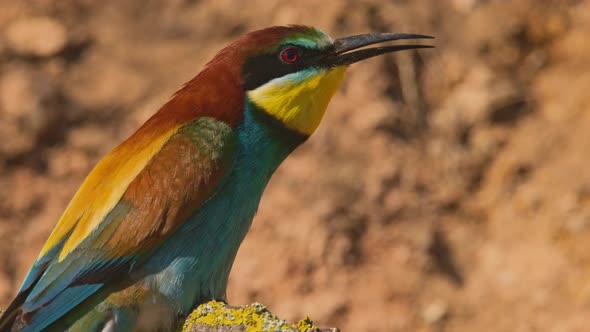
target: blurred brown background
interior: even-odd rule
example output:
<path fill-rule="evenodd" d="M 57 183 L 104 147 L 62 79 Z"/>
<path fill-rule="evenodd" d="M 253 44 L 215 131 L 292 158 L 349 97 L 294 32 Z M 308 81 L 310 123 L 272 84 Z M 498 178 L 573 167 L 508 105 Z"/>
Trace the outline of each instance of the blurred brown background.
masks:
<path fill-rule="evenodd" d="M 181 84 L 191 78 L 220 48 L 244 32 L 272 25 L 295 23 L 318 26 L 335 37 L 374 31 L 435 34 L 437 48 L 374 59 L 351 67 L 343 88 L 335 97 L 317 134 L 281 167 L 265 193 L 257 219 L 239 254 L 230 281 L 229 298 L 232 305 L 260 301 L 280 316 L 293 320 L 307 314 L 322 326 L 339 326 L 345 331 L 590 331 L 590 20 L 590 1 L 481 0 L 359 1 L 215 1 L 173 0 L 94 1 L 52 0 L 26 1 L 0 0 L 0 308 L 7 304 L 70 198 L 92 166 L 150 116 Z"/>

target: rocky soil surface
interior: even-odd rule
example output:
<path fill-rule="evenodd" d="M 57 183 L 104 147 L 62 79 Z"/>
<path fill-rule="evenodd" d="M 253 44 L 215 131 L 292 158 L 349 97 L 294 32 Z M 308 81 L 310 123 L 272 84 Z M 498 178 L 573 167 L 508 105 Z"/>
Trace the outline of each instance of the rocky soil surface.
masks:
<path fill-rule="evenodd" d="M 146 120 L 181 84 L 191 78 L 221 47 L 245 32 L 272 25 L 296 23 L 318 26 L 335 37 L 374 31 L 414 32 L 435 35 L 437 48 L 383 57 L 352 66 L 319 131 L 280 168 L 264 195 L 257 218 L 240 251 L 232 273 L 228 295 L 231 304 L 260 302 L 290 322 L 309 314 L 318 326 L 338 326 L 344 331 L 476 331 L 487 332 L 542 331 L 559 332 L 590 331 L 590 42 L 590 2 L 577 0 L 536 1 L 532 0 L 299 1 L 179 0 L 168 1 L 0 0 L 0 308 L 8 303 L 70 198 L 94 164 Z"/>

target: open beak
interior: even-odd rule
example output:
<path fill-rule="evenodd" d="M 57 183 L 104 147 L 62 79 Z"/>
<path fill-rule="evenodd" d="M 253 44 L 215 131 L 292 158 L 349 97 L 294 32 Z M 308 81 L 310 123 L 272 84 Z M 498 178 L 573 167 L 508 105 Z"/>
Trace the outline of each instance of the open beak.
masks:
<path fill-rule="evenodd" d="M 373 33 L 351 36 L 334 40 L 333 53 L 326 61 L 329 65 L 334 66 L 348 65 L 366 59 L 383 54 L 412 49 L 428 48 L 432 48 L 435 46 L 427 45 L 412 44 L 383 46 L 357 50 L 360 48 L 367 46 L 390 41 L 405 39 L 433 39 L 434 37 L 425 35 L 413 34 L 383 33 Z"/>

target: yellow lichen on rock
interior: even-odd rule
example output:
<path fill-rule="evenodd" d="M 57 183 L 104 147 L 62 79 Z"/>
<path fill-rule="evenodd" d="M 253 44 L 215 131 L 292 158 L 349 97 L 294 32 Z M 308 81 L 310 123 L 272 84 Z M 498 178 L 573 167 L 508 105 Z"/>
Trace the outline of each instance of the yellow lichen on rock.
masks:
<path fill-rule="evenodd" d="M 307 316 L 296 324 L 290 324 L 274 315 L 263 305 L 258 303 L 237 307 L 229 306 L 221 302 L 211 301 L 196 308 L 186 320 L 181 332 L 202 331 L 205 326 L 212 327 L 216 331 L 223 327 L 241 327 L 240 331 L 251 332 L 313 332 L 320 330 L 312 325 L 314 324 Z"/>

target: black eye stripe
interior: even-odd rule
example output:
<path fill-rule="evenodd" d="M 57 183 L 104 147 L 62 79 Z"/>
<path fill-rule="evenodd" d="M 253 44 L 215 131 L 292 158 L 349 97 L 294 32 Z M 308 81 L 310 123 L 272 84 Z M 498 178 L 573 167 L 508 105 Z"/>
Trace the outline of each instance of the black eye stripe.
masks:
<path fill-rule="evenodd" d="M 247 91 L 253 90 L 273 79 L 284 76 L 288 74 L 300 71 L 318 64 L 318 60 L 322 58 L 321 51 L 294 46 L 287 45 L 272 53 L 263 54 L 249 59 L 243 64 L 242 75 L 244 83 L 244 89 Z M 298 60 L 292 63 L 286 63 L 281 60 L 281 51 L 288 47 L 293 47 L 297 49 L 298 53 Z"/>

